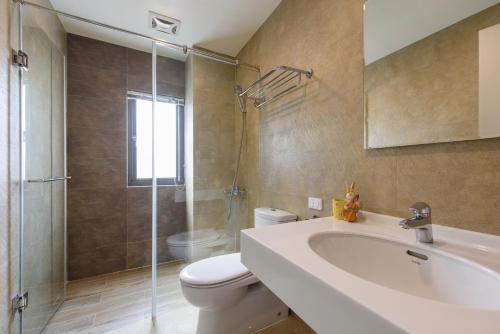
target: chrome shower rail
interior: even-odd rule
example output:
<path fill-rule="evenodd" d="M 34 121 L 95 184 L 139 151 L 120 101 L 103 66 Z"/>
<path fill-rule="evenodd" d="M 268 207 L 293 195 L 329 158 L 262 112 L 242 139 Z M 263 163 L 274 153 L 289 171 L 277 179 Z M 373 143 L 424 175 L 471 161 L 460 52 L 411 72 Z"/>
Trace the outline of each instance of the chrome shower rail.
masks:
<path fill-rule="evenodd" d="M 191 53 L 199 56 L 235 66 L 244 66 L 256 69 L 260 67 L 250 64 L 242 63 L 237 59 L 223 56 L 219 54 L 196 48 L 167 41 L 162 39 L 149 36 L 103 23 L 64 12 L 43 6 L 38 4 L 23 0 L 13 0 L 13 2 L 43 10 L 72 19 L 102 27 L 119 32 L 132 35 L 158 43 L 172 49 L 180 50 L 185 54 Z"/>
<path fill-rule="evenodd" d="M 254 106 L 259 109 L 286 95 L 287 94 L 300 87 L 302 82 L 302 75 L 305 75 L 308 79 L 312 77 L 313 73 L 312 70 L 304 70 L 286 66 L 278 66 L 272 69 L 258 80 L 253 83 L 239 94 L 240 97 L 246 97 L 254 101 Z"/>

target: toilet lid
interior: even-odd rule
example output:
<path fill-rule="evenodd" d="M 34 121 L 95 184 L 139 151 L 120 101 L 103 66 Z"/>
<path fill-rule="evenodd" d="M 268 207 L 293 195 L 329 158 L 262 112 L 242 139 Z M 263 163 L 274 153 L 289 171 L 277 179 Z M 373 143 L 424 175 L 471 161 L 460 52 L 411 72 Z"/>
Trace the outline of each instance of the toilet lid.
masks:
<path fill-rule="evenodd" d="M 180 274 L 180 280 L 191 285 L 199 286 L 214 285 L 237 279 L 249 274 L 250 272 L 241 262 L 240 252 L 231 254 L 218 256 L 198 261 L 189 265 L 182 270 Z"/>
<path fill-rule="evenodd" d="M 221 236 L 215 230 L 211 229 L 204 229 L 200 230 L 195 230 L 197 231 L 179 233 L 168 237 L 167 240 L 167 244 L 173 246 L 190 246 L 208 243 L 216 240 Z"/>

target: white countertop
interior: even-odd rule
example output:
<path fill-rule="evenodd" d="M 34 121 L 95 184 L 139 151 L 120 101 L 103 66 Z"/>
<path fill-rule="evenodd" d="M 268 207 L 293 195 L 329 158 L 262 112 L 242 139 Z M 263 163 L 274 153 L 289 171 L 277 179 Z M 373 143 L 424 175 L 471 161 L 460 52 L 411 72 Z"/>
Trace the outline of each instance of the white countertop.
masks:
<path fill-rule="evenodd" d="M 500 333 L 500 311 L 494 310 L 478 309 L 426 299 L 381 286 L 353 275 L 334 266 L 315 253 L 308 245 L 309 238 L 315 234 L 330 231 L 337 231 L 377 235 L 415 245 L 415 230 L 404 230 L 398 226 L 399 218 L 364 212 L 360 223 L 349 223 L 337 220 L 331 217 L 277 225 L 259 229 L 250 229 L 242 231 L 241 245 L 242 261 L 255 275 L 314 329 L 319 333 L 446 333 Z M 462 257 L 500 273 L 500 237 L 440 226 L 433 225 L 435 243 L 427 245 L 419 243 L 417 247 Z"/>

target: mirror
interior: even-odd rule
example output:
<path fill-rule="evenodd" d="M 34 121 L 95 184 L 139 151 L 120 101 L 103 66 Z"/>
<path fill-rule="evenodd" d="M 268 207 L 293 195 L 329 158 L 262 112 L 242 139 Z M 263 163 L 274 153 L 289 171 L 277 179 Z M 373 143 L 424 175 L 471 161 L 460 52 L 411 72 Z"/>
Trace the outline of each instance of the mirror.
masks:
<path fill-rule="evenodd" d="M 500 137 L 500 0 L 494 0 L 368 0 L 365 4 L 364 24 L 365 90 L 365 148 L 378 148 L 458 141 Z"/>

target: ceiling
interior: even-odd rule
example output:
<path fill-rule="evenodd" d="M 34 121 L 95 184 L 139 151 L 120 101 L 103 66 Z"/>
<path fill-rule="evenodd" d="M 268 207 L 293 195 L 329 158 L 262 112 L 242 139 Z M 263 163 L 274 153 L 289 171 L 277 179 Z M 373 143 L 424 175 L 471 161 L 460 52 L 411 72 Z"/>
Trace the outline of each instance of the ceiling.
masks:
<path fill-rule="evenodd" d="M 243 47 L 279 4 L 281 0 L 141 0 L 49 0 L 55 9 L 100 22 L 146 35 L 160 38 L 182 45 L 202 47 L 213 51 L 235 57 Z M 147 51 L 151 50 L 151 42 L 145 39 L 70 19 L 64 17 L 60 18 L 67 32 L 84 36 L 132 48 Z M 150 10 L 182 21 L 178 34 L 173 36 L 153 31 L 148 27 Z M 183 59 L 184 55 L 178 51 L 168 51 L 165 47 L 163 54 L 167 53 L 174 58 Z"/>
<path fill-rule="evenodd" d="M 368 0 L 365 12 L 365 63 L 369 64 L 449 26 L 485 9 L 500 2 L 499 0 L 413 0 Z"/>

